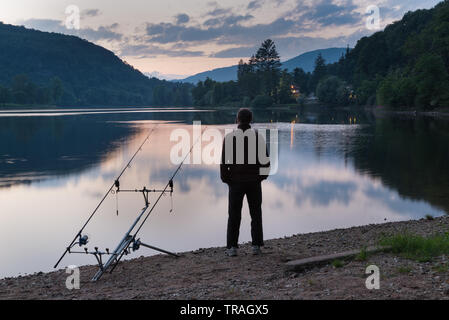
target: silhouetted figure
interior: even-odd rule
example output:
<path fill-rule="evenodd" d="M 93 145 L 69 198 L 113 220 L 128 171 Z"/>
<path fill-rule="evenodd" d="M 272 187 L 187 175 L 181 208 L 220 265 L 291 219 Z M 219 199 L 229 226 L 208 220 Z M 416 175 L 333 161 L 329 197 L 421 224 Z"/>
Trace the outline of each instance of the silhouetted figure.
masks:
<path fill-rule="evenodd" d="M 223 144 L 222 157 L 220 169 L 222 181 L 229 185 L 229 198 L 227 234 L 227 252 L 229 256 L 236 256 L 237 254 L 239 232 L 241 220 L 241 213 L 244 196 L 246 195 L 249 207 L 251 218 L 251 229 L 253 254 L 261 254 L 260 247 L 264 245 L 263 238 L 262 215 L 261 204 L 262 206 L 262 193 L 261 182 L 267 178 L 270 166 L 266 143 L 265 139 L 258 132 L 251 128 L 250 124 L 252 120 L 252 112 L 248 109 L 244 108 L 239 110 L 236 121 L 238 125 L 238 129 L 226 135 Z"/>

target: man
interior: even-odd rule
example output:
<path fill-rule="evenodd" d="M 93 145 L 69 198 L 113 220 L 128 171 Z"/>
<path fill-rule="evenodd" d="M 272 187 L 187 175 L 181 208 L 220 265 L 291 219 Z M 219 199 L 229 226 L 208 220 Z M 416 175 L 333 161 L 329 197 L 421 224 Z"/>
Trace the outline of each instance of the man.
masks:
<path fill-rule="evenodd" d="M 252 113 L 249 109 L 243 108 L 239 110 L 236 121 L 239 128 L 226 136 L 223 143 L 222 157 L 220 169 L 222 181 L 229 185 L 229 197 L 227 235 L 227 255 L 236 257 L 237 253 L 239 232 L 241 220 L 241 213 L 244 197 L 246 194 L 251 218 L 252 251 L 255 256 L 261 254 L 261 248 L 264 244 L 263 239 L 262 214 L 261 206 L 262 204 L 262 195 L 261 182 L 267 178 L 270 166 L 265 139 L 250 126 L 253 117 Z"/>

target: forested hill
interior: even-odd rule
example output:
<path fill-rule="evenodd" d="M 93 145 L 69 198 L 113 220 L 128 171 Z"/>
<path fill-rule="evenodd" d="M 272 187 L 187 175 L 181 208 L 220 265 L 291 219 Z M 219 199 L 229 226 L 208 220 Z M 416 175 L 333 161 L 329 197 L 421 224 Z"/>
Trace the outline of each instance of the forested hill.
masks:
<path fill-rule="evenodd" d="M 371 36 L 360 39 L 354 49 L 337 63 L 327 66 L 327 75 L 337 76 L 323 84 L 324 92 L 333 92 L 327 88 L 331 83 L 337 83 L 336 77 L 351 85 L 355 90 L 359 104 L 378 104 L 396 108 L 404 107 L 422 109 L 431 109 L 439 107 L 449 107 L 449 0 L 441 2 L 432 9 L 409 12 L 400 20 L 386 27 L 384 31 L 375 33 Z"/>
<path fill-rule="evenodd" d="M 185 84 L 178 84 L 159 80 L 154 78 L 150 79 L 118 57 L 113 52 L 77 37 L 54 33 L 43 32 L 0 23 L 0 103 L 34 104 L 89 105 L 183 105 L 190 104 L 190 86 Z"/>

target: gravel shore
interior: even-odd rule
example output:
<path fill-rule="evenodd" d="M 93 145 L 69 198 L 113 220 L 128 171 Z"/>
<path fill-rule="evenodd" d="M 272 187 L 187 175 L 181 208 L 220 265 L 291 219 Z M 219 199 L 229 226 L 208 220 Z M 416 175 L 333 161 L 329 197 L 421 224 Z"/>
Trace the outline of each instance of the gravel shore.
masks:
<path fill-rule="evenodd" d="M 211 248 L 183 253 L 180 258 L 163 255 L 139 258 L 121 263 L 113 274 L 106 274 L 98 283 L 91 283 L 90 279 L 96 271 L 96 266 L 85 266 L 80 269 L 81 283 L 79 290 L 68 290 L 65 285 L 67 275 L 64 270 L 49 273 L 39 273 L 27 276 L 0 280 L 0 299 L 203 299 L 418 299 L 449 299 L 449 286 L 448 257 L 442 256 L 429 263 L 421 263 L 399 257 L 390 253 L 379 253 L 368 256 L 366 261 L 353 260 L 344 262 L 342 267 L 337 268 L 331 265 L 321 266 L 299 273 L 286 271 L 285 263 L 292 260 L 333 253 L 375 245 L 382 235 L 390 235 L 406 231 L 421 235 L 429 235 L 449 231 L 449 217 L 446 216 L 432 220 L 425 220 L 390 223 L 292 236 L 280 239 L 268 240 L 261 256 L 252 256 L 250 244 L 241 244 L 238 257 L 225 257 L 225 248 Z M 375 265 L 379 267 L 381 275 L 380 290 L 368 290 L 365 285 L 366 277 L 365 270 L 368 265 Z"/>

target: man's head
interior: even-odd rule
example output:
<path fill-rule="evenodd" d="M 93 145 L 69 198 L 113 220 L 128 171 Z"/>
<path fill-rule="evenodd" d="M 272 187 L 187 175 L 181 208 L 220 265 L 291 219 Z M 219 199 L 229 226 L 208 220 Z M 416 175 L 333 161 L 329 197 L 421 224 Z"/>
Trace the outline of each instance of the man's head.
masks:
<path fill-rule="evenodd" d="M 241 108 L 238 113 L 237 115 L 237 119 L 236 119 L 238 124 L 248 125 L 251 123 L 253 116 L 251 110 L 250 110 L 247 108 Z"/>

